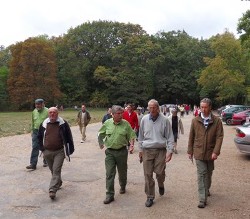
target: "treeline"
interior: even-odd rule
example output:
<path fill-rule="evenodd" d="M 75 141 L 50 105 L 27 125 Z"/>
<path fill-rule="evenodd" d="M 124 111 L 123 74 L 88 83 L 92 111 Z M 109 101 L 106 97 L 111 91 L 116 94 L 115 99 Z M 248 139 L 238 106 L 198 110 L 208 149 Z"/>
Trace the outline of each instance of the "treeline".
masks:
<path fill-rule="evenodd" d="M 19 42 L 6 48 L 0 47 L 0 110 L 17 109 L 31 109 L 35 98 L 44 98 L 48 105 L 58 105 L 71 106 L 78 105 L 83 102 L 94 107 L 102 107 L 114 104 L 123 104 L 129 102 L 145 105 L 150 98 L 155 98 L 161 103 L 181 103 L 197 104 L 202 97 L 211 97 L 217 105 L 229 103 L 245 103 L 249 101 L 250 87 L 250 12 L 249 10 L 239 19 L 238 31 L 241 35 L 239 39 L 227 31 L 205 40 L 191 37 L 184 31 L 159 32 L 154 35 L 150 35 L 139 25 L 105 21 L 97 21 L 84 23 L 74 28 L 69 29 L 67 33 L 58 37 L 49 37 L 45 35 L 27 39 L 23 42 Z"/>

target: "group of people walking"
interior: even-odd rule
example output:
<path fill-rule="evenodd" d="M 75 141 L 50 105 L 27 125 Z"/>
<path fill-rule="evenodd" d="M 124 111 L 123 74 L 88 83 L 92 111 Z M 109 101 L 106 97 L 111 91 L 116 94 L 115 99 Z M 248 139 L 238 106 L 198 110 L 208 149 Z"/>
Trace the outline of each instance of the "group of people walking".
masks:
<path fill-rule="evenodd" d="M 118 171 L 120 188 L 119 193 L 122 194 L 126 193 L 128 161 L 128 152 L 133 153 L 135 141 L 138 140 L 139 159 L 143 166 L 145 181 L 146 207 L 150 207 L 154 204 L 155 194 L 155 180 L 152 173 L 155 173 L 159 192 L 161 196 L 165 194 L 165 173 L 166 163 L 172 160 L 172 153 L 177 153 L 177 140 L 179 133 L 184 133 L 183 125 L 181 120 L 177 115 L 177 110 L 173 109 L 171 114 L 168 118 L 161 113 L 159 104 L 157 100 L 151 99 L 148 103 L 148 114 L 139 117 L 132 109 L 133 105 L 127 104 L 126 112 L 122 106 L 114 105 L 110 108 L 102 121 L 102 125 L 98 132 L 98 141 L 100 149 L 105 149 L 106 189 L 106 196 L 103 202 L 105 204 L 109 204 L 115 200 L 115 192 L 114 185 L 116 170 Z M 67 121 L 58 116 L 58 111 L 57 107 L 45 108 L 43 99 L 37 99 L 35 102 L 37 108 L 33 111 L 35 123 L 32 136 L 32 149 L 30 165 L 25 168 L 36 170 L 37 158 L 40 149 L 43 153 L 44 159 L 44 163 L 49 166 L 52 176 L 49 187 L 49 197 L 54 200 L 57 191 L 62 186 L 61 169 L 63 164 L 64 158 L 70 159 L 70 155 L 74 152 L 74 144 L 70 128 Z M 201 112 L 199 116 L 193 118 L 191 125 L 187 150 L 188 158 L 196 161 L 199 200 L 198 205 L 199 208 L 204 208 L 207 203 L 207 198 L 210 194 L 211 180 L 214 167 L 214 161 L 219 157 L 223 138 L 223 127 L 220 119 L 212 114 L 212 103 L 210 99 L 205 98 L 200 101 L 200 108 Z M 77 116 L 77 119 L 82 137 L 80 143 L 84 143 L 86 139 L 86 127 L 91 119 L 90 114 L 86 109 L 85 103 Z"/>

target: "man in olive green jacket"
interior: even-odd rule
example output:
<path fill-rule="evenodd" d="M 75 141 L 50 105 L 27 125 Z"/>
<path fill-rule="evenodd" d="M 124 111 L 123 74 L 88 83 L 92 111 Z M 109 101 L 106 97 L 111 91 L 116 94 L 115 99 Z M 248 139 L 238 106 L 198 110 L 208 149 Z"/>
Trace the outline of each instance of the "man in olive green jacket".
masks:
<path fill-rule="evenodd" d="M 90 113 L 86 110 L 86 108 L 85 103 L 84 105 L 83 103 L 81 108 L 82 108 L 78 113 L 77 118 L 77 122 L 79 126 L 79 128 L 81 135 L 81 143 L 84 143 L 86 139 L 86 127 L 89 123 L 91 119 Z"/>
<path fill-rule="evenodd" d="M 211 112 L 212 107 L 212 103 L 210 99 L 205 98 L 201 100 L 200 105 L 201 112 L 199 116 L 195 117 L 192 121 L 190 130 L 188 146 L 188 152 L 189 159 L 193 160 L 193 156 L 195 159 L 197 168 L 198 184 L 199 201 L 198 208 L 204 208 L 207 203 L 207 198 L 210 194 L 209 190 L 211 186 L 212 178 L 212 173 L 214 169 L 214 160 L 216 160 L 220 154 L 222 144 L 224 135 L 222 122 L 219 117 L 214 116 Z"/>

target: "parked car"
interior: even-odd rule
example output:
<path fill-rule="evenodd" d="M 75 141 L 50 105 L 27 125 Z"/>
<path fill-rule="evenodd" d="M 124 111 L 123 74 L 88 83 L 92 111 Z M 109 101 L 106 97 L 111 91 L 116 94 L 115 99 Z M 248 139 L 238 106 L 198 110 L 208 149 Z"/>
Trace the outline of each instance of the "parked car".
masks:
<path fill-rule="evenodd" d="M 227 108 L 222 111 L 221 116 L 222 121 L 226 123 L 227 125 L 231 125 L 232 121 L 232 117 L 233 113 L 240 112 L 245 110 L 250 109 L 250 106 L 246 106 L 240 105 L 239 106 L 235 106 Z"/>
<path fill-rule="evenodd" d="M 236 137 L 234 138 L 234 142 L 237 148 L 241 153 L 250 154 L 250 128 L 249 126 L 245 127 L 241 126 L 242 127 L 236 127 Z"/>
<path fill-rule="evenodd" d="M 250 109 L 240 112 L 236 113 L 234 113 L 232 117 L 232 121 L 231 124 L 234 125 L 242 125 L 246 122 L 246 118 L 249 117 L 250 117 Z"/>

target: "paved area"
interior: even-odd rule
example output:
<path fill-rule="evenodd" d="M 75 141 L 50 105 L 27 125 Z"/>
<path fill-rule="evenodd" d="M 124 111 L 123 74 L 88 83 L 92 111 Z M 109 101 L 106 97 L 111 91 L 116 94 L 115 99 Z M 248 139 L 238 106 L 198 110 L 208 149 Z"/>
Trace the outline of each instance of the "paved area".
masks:
<path fill-rule="evenodd" d="M 145 208 L 144 179 L 142 166 L 139 162 L 137 148 L 134 154 L 129 155 L 129 161 L 127 193 L 123 195 L 119 194 L 119 187 L 117 179 L 115 201 L 108 205 L 102 204 L 105 197 L 105 185 L 104 150 L 100 150 L 97 143 L 97 131 L 100 127 L 101 123 L 91 124 L 87 127 L 87 141 L 81 145 L 78 127 L 72 127 L 75 144 L 75 152 L 70 163 L 65 160 L 62 172 L 63 186 L 57 193 L 57 197 L 53 202 L 48 195 L 48 187 L 51 175 L 47 167 L 42 167 L 42 158 L 39 159 L 39 163 L 36 171 L 29 171 L 25 169 L 29 162 L 31 147 L 31 134 L 0 138 L 1 159 L 0 172 L 0 218 L 23 218 L 28 219 L 39 218 L 74 218 L 186 218 L 250 218 L 250 180 L 249 173 L 250 157 L 240 154 L 234 145 L 233 140 L 235 132 L 234 127 L 224 125 L 225 135 L 221 156 L 217 159 L 213 179 L 213 183 L 211 191 L 212 195 L 208 201 L 208 206 L 204 209 L 197 209 L 197 198 L 196 167 L 187 158 L 186 152 L 189 129 L 192 115 L 183 117 L 185 133 L 178 141 L 178 154 L 173 156 L 172 161 L 167 164 L 165 185 L 166 189 L 166 194 L 160 198 L 157 189 L 155 203 L 151 208 Z"/>

